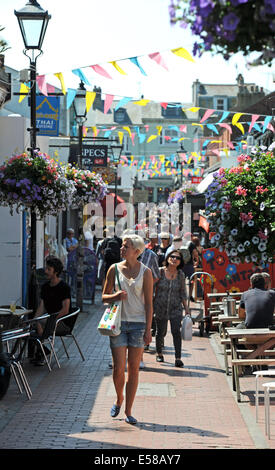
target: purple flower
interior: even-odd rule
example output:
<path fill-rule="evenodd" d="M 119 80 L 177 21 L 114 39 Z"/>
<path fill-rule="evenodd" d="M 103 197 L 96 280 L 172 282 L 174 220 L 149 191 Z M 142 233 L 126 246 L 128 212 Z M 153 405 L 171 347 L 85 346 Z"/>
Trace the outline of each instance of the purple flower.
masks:
<path fill-rule="evenodd" d="M 231 0 L 231 2 L 234 6 L 238 6 L 239 4 L 243 4 L 248 2 L 248 0 Z"/>
<path fill-rule="evenodd" d="M 225 30 L 232 31 L 234 31 L 236 28 L 240 20 L 233 12 L 230 13 L 224 16 L 223 21 L 223 25 Z"/>
<path fill-rule="evenodd" d="M 266 8 L 270 15 L 271 14 L 275 14 L 275 4 L 274 0 L 264 0 L 264 3 Z"/>

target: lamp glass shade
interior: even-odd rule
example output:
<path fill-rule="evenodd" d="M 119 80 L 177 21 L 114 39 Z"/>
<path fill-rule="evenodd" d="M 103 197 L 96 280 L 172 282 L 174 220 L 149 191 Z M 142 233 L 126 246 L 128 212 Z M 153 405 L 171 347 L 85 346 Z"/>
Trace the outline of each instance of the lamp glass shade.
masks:
<path fill-rule="evenodd" d="M 85 118 L 86 116 L 86 90 L 82 82 L 80 86 L 77 90 L 77 92 L 73 102 L 76 118 Z"/>
<path fill-rule="evenodd" d="M 119 162 L 123 147 L 124 146 L 118 146 L 112 145 L 111 148 L 113 157 L 113 161 L 116 163 L 118 163 Z"/>
<path fill-rule="evenodd" d="M 41 50 L 49 20 L 51 17 L 48 13 L 48 11 L 44 11 L 35 0 L 27 3 L 23 9 L 14 12 L 17 17 L 25 47 L 27 49 L 37 49 Z"/>

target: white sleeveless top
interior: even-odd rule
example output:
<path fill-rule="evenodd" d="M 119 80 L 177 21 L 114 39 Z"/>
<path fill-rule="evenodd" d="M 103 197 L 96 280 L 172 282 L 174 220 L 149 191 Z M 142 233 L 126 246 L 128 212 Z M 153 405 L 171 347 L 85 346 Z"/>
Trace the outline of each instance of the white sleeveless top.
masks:
<path fill-rule="evenodd" d="M 147 268 L 143 263 L 140 263 L 140 269 L 139 273 L 136 278 L 127 279 L 120 270 L 119 265 L 117 265 L 119 278 L 121 289 L 127 291 L 127 299 L 122 301 L 121 320 L 131 322 L 146 322 L 145 315 L 145 305 L 143 287 L 143 279 L 144 273 Z M 120 290 L 116 278 L 115 286 L 116 290 Z"/>

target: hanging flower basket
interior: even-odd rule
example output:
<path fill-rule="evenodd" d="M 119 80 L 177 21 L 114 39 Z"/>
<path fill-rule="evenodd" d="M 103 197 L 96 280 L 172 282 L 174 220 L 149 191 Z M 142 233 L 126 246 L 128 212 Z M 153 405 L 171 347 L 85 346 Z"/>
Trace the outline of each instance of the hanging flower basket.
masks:
<path fill-rule="evenodd" d="M 107 184 L 103 180 L 101 175 L 87 170 L 84 170 L 74 167 L 69 163 L 65 168 L 65 175 L 68 181 L 72 183 L 75 187 L 76 191 L 73 196 L 72 207 L 79 207 L 86 204 L 90 202 L 98 202 L 104 198 L 107 193 Z"/>
<path fill-rule="evenodd" d="M 0 167 L 0 205 L 9 207 L 12 215 L 15 208 L 18 213 L 20 209 L 24 210 L 27 207 L 36 212 L 37 216 L 42 218 L 47 214 L 55 215 L 59 212 L 68 208 L 72 203 L 76 190 L 74 184 L 66 178 L 63 169 L 56 161 L 46 154 L 37 152 L 34 156 L 24 153 L 12 157 Z"/>
<path fill-rule="evenodd" d="M 210 231 L 216 233 L 210 240 L 212 246 L 226 252 L 231 262 L 237 264 L 241 262 L 264 264 L 273 260 L 275 248 L 275 152 L 255 149 L 250 155 L 240 155 L 238 159 L 239 165 L 228 169 L 221 168 L 214 175 L 213 181 L 209 187 L 206 195 L 206 214 L 210 227 Z"/>
<path fill-rule="evenodd" d="M 194 186 L 190 186 L 185 189 L 186 188 L 181 188 L 177 190 L 170 193 L 167 200 L 168 205 L 170 205 L 174 203 L 179 203 L 184 201 L 185 199 L 185 195 L 197 194 L 197 190 Z"/>
<path fill-rule="evenodd" d="M 266 64 L 271 65 L 272 61 L 275 56 L 274 23 L 275 5 L 274 0 L 186 0 L 172 0 L 169 8 L 170 20 L 172 24 L 179 22 L 182 27 L 186 27 L 190 25 L 192 34 L 200 38 L 194 45 L 193 53 L 201 55 L 205 52 L 209 51 L 222 54 L 227 61 L 233 53 L 240 52 L 247 55 L 255 51 L 262 53 L 255 62 L 256 65 L 261 64 Z"/>

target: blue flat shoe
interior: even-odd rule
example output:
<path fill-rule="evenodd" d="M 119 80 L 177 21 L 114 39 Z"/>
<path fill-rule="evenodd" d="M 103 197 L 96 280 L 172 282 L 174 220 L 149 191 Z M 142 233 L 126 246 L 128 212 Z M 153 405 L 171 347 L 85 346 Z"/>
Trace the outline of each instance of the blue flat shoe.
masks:
<path fill-rule="evenodd" d="M 125 420 L 126 423 L 133 425 L 137 424 L 137 420 L 132 416 L 127 416 Z"/>
<path fill-rule="evenodd" d="M 121 407 L 116 405 L 117 404 L 114 404 L 111 409 L 110 413 L 111 417 L 114 417 L 118 416 Z"/>

